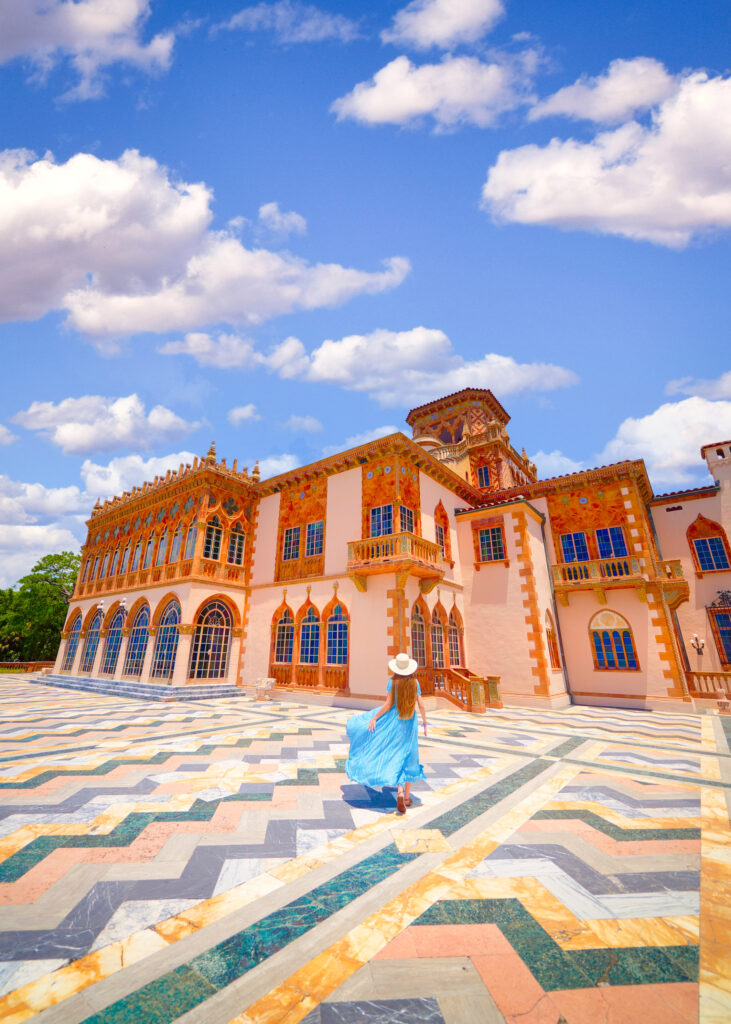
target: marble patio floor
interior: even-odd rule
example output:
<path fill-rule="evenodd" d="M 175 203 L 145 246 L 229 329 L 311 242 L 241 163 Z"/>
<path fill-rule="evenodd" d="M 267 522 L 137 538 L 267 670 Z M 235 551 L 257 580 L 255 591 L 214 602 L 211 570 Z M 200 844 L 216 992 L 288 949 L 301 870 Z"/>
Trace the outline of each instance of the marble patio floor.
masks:
<path fill-rule="evenodd" d="M 353 785 L 345 775 L 347 710 L 292 702 L 255 702 L 247 696 L 160 704 L 53 688 L 18 675 L 0 676 L 0 1022 L 47 1024 L 418 1024 L 728 1024 L 731 1018 L 731 717 L 636 712 L 580 707 L 551 712 L 509 708 L 479 716 L 449 710 L 430 712 L 429 737 L 419 745 L 428 780 L 414 787 L 414 803 L 405 816 L 396 814 L 395 793 Z"/>

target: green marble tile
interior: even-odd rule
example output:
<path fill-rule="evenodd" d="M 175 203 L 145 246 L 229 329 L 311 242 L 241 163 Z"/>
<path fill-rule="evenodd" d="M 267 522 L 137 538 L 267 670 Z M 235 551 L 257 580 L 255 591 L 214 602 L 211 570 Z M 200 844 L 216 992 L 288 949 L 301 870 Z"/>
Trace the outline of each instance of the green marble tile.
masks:
<path fill-rule="evenodd" d="M 428 827 L 440 830 L 447 837 L 469 823 L 551 767 L 552 763 L 538 758 L 525 765 L 505 778 L 486 787 L 483 791 L 430 822 Z"/>
<path fill-rule="evenodd" d="M 637 827 L 625 828 L 617 825 L 594 812 L 586 809 L 542 809 L 533 815 L 533 820 L 581 820 L 614 839 L 618 841 L 672 840 L 681 839 L 700 839 L 701 833 L 699 828 L 645 828 Z"/>
<path fill-rule="evenodd" d="M 547 754 L 554 757 L 563 757 L 577 748 L 585 742 L 585 737 L 574 737 L 565 740 L 556 747 L 545 752 Z"/>
<path fill-rule="evenodd" d="M 199 1005 L 214 994 L 217 988 L 187 965 L 183 965 L 150 983 L 143 988 L 86 1019 L 85 1024 L 148 1024 L 166 1024 Z"/>

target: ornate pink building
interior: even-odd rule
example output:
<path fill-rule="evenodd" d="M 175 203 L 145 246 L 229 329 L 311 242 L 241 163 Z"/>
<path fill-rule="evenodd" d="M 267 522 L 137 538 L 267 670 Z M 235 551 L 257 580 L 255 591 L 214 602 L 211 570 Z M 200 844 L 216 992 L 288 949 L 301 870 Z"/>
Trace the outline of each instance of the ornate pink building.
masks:
<path fill-rule="evenodd" d="M 54 675 L 121 692 L 141 686 L 151 694 L 219 692 L 222 685 L 245 687 L 271 677 L 280 691 L 307 691 L 321 698 L 375 698 L 384 691 L 388 658 L 405 649 L 418 661 L 423 693 L 475 711 L 505 703 L 559 707 L 574 703 L 685 710 L 731 686 L 731 441 L 707 445 L 701 451 L 713 478 L 706 487 L 654 496 L 643 461 L 629 461 L 540 481 L 534 465 L 511 445 L 506 427 L 510 417 L 489 390 L 467 389 L 414 409 L 407 418 L 413 437 L 397 433 L 266 480 L 218 460 L 213 446 L 204 458 L 93 508 L 78 581 L 57 658 Z"/>

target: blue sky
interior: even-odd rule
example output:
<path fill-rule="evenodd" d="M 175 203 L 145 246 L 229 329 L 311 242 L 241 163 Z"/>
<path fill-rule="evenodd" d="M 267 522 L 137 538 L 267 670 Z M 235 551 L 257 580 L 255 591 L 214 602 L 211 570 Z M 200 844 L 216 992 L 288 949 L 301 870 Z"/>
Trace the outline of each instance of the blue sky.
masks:
<path fill-rule="evenodd" d="M 167 0 L 7 0 L 0 4 L 0 303 L 5 388 L 0 420 L 0 585 L 10 585 L 45 552 L 78 546 L 91 505 L 204 451 L 215 437 L 219 454 L 272 474 L 404 425 L 408 408 L 467 385 L 490 387 L 512 416 L 511 437 L 549 475 L 629 457 L 645 459 L 657 492 L 709 481 L 697 451 L 702 443 L 731 438 L 731 364 L 728 341 L 731 204 L 731 82 L 728 63 L 729 11 L 727 0 L 539 3 L 533 0 L 418 0 L 414 3 L 174 2 Z"/>

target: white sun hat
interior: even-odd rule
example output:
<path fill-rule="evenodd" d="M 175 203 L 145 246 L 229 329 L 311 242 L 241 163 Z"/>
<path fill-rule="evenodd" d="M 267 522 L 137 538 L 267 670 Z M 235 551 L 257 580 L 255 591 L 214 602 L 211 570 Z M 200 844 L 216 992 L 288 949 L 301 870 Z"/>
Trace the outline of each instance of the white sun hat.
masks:
<path fill-rule="evenodd" d="M 413 674 L 416 670 L 418 666 L 417 662 L 406 653 L 399 653 L 394 660 L 389 661 L 388 666 L 391 671 L 395 674 L 403 676 L 408 676 Z"/>

